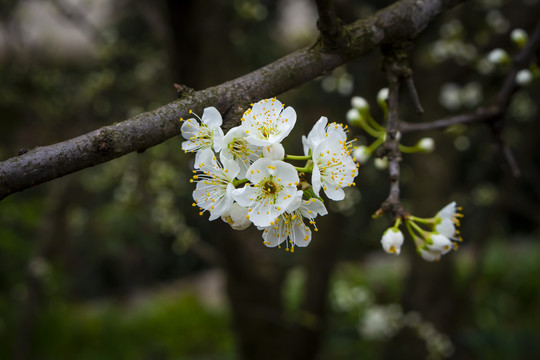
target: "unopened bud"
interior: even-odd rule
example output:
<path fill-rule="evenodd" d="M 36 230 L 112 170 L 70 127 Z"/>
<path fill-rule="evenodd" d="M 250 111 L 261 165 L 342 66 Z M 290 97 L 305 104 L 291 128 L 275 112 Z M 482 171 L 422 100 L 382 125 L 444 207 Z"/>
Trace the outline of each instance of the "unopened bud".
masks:
<path fill-rule="evenodd" d="M 495 48 L 497 49 L 494 49 L 489 53 L 487 57 L 488 61 L 489 61 L 494 64 L 498 64 L 498 65 L 507 63 L 511 60 L 505 50 L 499 48 Z"/>
<path fill-rule="evenodd" d="M 355 158 L 358 163 L 362 164 L 366 163 L 369 158 L 371 154 L 366 146 L 361 145 L 354 149 L 353 154 L 352 154 L 354 159 Z"/>
<path fill-rule="evenodd" d="M 347 122 L 352 126 L 361 126 L 361 115 L 357 108 L 353 108 L 349 110 L 346 115 Z"/>
<path fill-rule="evenodd" d="M 383 104 L 387 101 L 389 93 L 389 89 L 387 88 L 383 88 L 378 92 L 377 97 L 377 101 L 379 104 L 379 105 L 383 106 Z"/>
<path fill-rule="evenodd" d="M 532 73 L 527 69 L 521 69 L 516 75 L 515 80 L 518 85 L 523 86 L 528 85 L 532 80 Z"/>
<path fill-rule="evenodd" d="M 422 139 L 418 141 L 417 146 L 420 150 L 427 153 L 432 153 L 435 148 L 435 143 L 433 139 L 431 138 L 422 138 Z"/>
<path fill-rule="evenodd" d="M 517 28 L 512 31 L 510 36 L 513 43 L 514 42 L 517 46 L 521 47 L 520 48 L 525 46 L 527 44 L 528 40 L 528 34 L 522 29 Z"/>
<path fill-rule="evenodd" d="M 358 96 L 354 96 L 353 98 L 352 96 L 351 103 L 352 107 L 357 109 L 361 111 L 364 110 L 369 110 L 369 105 L 367 101 L 362 97 Z"/>

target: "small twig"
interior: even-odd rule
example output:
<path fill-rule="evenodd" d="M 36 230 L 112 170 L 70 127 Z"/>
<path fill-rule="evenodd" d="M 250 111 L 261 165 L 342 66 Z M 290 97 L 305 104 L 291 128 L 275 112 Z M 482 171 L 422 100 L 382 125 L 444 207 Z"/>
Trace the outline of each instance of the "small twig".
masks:
<path fill-rule="evenodd" d="M 332 0 L 316 0 L 319 17 L 317 21 L 317 28 L 319 29 L 321 36 L 318 41 L 322 44 L 323 50 L 330 52 L 345 48 L 349 42 L 347 33 L 340 18 L 337 15 L 335 6 Z"/>
<path fill-rule="evenodd" d="M 396 217 L 403 216 L 404 211 L 400 201 L 400 190 L 399 186 L 400 172 L 401 153 L 399 149 L 399 134 L 398 102 L 400 81 L 404 73 L 400 70 L 399 61 L 401 57 L 400 50 L 396 50 L 395 46 L 386 46 L 381 49 L 385 57 L 383 61 L 383 68 L 387 75 L 389 91 L 387 103 L 388 103 L 388 109 L 386 129 L 387 135 L 386 141 L 383 148 L 383 155 L 388 157 L 390 185 L 389 196 L 383 203 L 380 209 L 377 213 L 381 216 L 381 213 L 390 212 Z"/>
<path fill-rule="evenodd" d="M 419 99 L 412 75 L 412 74 L 406 78 L 406 83 L 408 88 L 409 94 L 416 108 L 418 114 L 422 114 L 424 111 Z"/>

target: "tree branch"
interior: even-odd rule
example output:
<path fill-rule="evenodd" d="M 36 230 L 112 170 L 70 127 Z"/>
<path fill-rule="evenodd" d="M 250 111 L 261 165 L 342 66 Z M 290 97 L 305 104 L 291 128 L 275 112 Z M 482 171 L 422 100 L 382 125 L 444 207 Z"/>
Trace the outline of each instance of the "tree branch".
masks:
<path fill-rule="evenodd" d="M 538 22 L 530 37 L 526 47 L 513 58 L 513 67 L 507 75 L 500 89 L 496 95 L 491 105 L 480 107 L 471 113 L 454 116 L 429 122 L 419 123 L 409 123 L 402 121 L 400 124 L 400 132 L 405 133 L 415 131 L 422 131 L 443 128 L 458 124 L 484 123 L 488 123 L 499 118 L 505 113 L 507 109 L 513 94 L 517 91 L 519 87 L 515 79 L 517 72 L 530 64 L 534 57 L 540 50 L 540 22 Z M 504 151 L 509 152 L 509 149 Z"/>
<path fill-rule="evenodd" d="M 301 85 L 331 70 L 384 44 L 411 39 L 418 35 L 436 16 L 447 8 L 457 5 L 462 0 L 401 0 L 369 17 L 344 27 L 352 39 L 346 48 L 337 53 L 325 53 L 319 46 L 294 52 L 266 66 L 239 78 L 201 91 L 197 91 L 171 103 L 119 123 L 104 127 L 73 139 L 52 145 L 35 148 L 22 155 L 0 162 L 0 200 L 13 193 L 45 182 L 113 159 L 134 151 L 140 151 L 156 145 L 179 134 L 179 117 L 188 117 L 188 109 L 200 113 L 206 106 L 215 106 L 223 114 L 238 106 L 245 107 L 251 102 L 274 96 Z"/>

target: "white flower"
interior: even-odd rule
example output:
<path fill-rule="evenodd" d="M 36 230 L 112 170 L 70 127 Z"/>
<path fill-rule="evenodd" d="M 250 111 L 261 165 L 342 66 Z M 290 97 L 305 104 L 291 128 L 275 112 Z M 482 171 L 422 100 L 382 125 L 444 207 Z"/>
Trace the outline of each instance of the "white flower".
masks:
<path fill-rule="evenodd" d="M 527 85 L 531 83 L 533 77 L 531 71 L 527 69 L 521 69 L 516 75 L 515 80 L 518 85 L 523 86 Z"/>
<path fill-rule="evenodd" d="M 302 191 L 297 191 L 293 201 L 287 208 L 287 210 L 277 218 L 275 222 L 269 226 L 261 228 L 263 231 L 264 244 L 269 247 L 273 247 L 281 245 L 285 240 L 286 244 L 286 250 L 289 250 L 290 243 L 290 251 L 294 252 L 294 246 L 305 247 L 311 242 L 311 230 L 304 222 L 304 218 L 308 219 L 311 225 L 315 225 L 314 218 L 318 215 L 326 215 L 327 211 L 323 204 L 320 200 L 313 198 L 306 200 L 302 200 Z"/>
<path fill-rule="evenodd" d="M 451 240 L 455 240 L 462 241 L 462 239 L 459 235 L 459 231 L 456 228 L 460 226 L 460 218 L 464 216 L 458 212 L 460 209 L 456 204 L 456 202 L 452 202 L 447 205 L 437 213 L 434 219 L 435 226 L 434 229 L 437 232 L 443 235 Z"/>
<path fill-rule="evenodd" d="M 454 248 L 453 242 L 449 240 L 446 236 L 436 233 L 432 233 L 427 240 L 426 243 L 427 248 L 432 252 L 439 253 L 443 255 L 447 253 Z"/>
<path fill-rule="evenodd" d="M 327 118 L 323 116 L 317 121 L 310 132 L 307 137 L 302 135 L 302 140 L 304 152 L 305 155 L 309 155 L 311 151 L 327 137 L 326 131 L 328 120 Z"/>
<path fill-rule="evenodd" d="M 245 178 L 246 171 L 251 165 L 254 162 L 262 156 L 262 147 L 253 145 L 247 142 L 245 131 L 239 126 L 230 129 L 224 137 L 223 142 L 223 147 L 220 153 L 220 158 L 223 162 L 224 159 L 233 159 L 239 166 L 240 170 L 238 176 L 240 178 Z"/>
<path fill-rule="evenodd" d="M 319 143 L 312 151 L 313 168 L 312 175 L 312 185 L 314 192 L 318 197 L 321 187 L 328 198 L 336 201 L 343 200 L 345 196 L 344 192 L 342 188 L 354 185 L 354 178 L 358 175 L 357 166 L 352 157 L 350 149 L 351 145 L 346 140 L 346 135 L 342 125 L 336 123 L 332 123 L 327 127 L 324 140 Z"/>
<path fill-rule="evenodd" d="M 433 152 L 433 151 L 435 148 L 435 143 L 433 139 L 431 138 L 423 138 L 418 141 L 417 146 L 420 149 L 424 152 L 428 153 Z"/>
<path fill-rule="evenodd" d="M 274 160 L 266 158 L 261 158 L 253 163 L 246 173 L 246 178 L 252 183 L 241 188 L 234 190 L 233 194 L 234 198 L 240 206 L 248 207 L 248 214 L 246 218 L 250 219 L 256 226 L 263 227 L 269 226 L 275 221 L 278 216 L 282 214 L 294 199 L 293 197 L 296 193 L 299 180 L 298 174 L 294 166 L 279 160 Z"/>
<path fill-rule="evenodd" d="M 200 163 L 199 154 L 201 150 L 210 149 L 214 149 L 214 151 L 218 152 L 222 149 L 224 135 L 221 128 L 222 122 L 222 117 L 218 110 L 214 107 L 208 107 L 204 109 L 202 118 L 200 118 L 201 124 L 194 118 L 190 118 L 183 123 L 181 127 L 181 134 L 187 141 L 182 142 L 182 149 L 187 152 L 197 152 L 195 160 L 195 163 Z"/>
<path fill-rule="evenodd" d="M 266 147 L 263 148 L 263 157 L 272 159 L 273 160 L 281 160 L 283 159 L 285 155 L 285 151 L 283 146 L 281 143 L 277 143 L 270 146 Z"/>
<path fill-rule="evenodd" d="M 228 223 L 233 229 L 238 230 L 243 230 L 251 225 L 251 221 L 246 217 L 248 213 L 248 209 L 239 205 L 235 201 L 229 210 L 224 212 L 221 216 L 222 220 Z"/>
<path fill-rule="evenodd" d="M 272 99 L 264 99 L 254 104 L 251 108 L 246 111 L 241 119 L 242 123 L 241 127 L 247 136 L 246 139 L 249 143 L 258 146 L 269 146 L 282 141 L 290 132 L 294 126 L 296 121 L 296 113 L 292 107 L 283 108 L 284 104 L 274 98 Z"/>
<path fill-rule="evenodd" d="M 305 156 L 311 153 L 313 162 L 312 181 L 312 186 L 315 193 L 318 197 L 321 187 L 325 193 L 331 200 L 343 200 L 344 194 L 342 188 L 353 185 L 353 181 L 357 174 L 357 165 L 354 161 L 351 155 L 351 146 L 346 139 L 346 133 L 342 124 L 334 123 L 327 125 L 327 117 L 321 117 L 313 127 L 307 137 L 303 136 L 302 140 L 304 149 Z"/>
<path fill-rule="evenodd" d="M 195 202 L 192 206 L 199 206 L 201 210 L 200 215 L 205 211 L 210 211 L 209 220 L 214 220 L 230 209 L 233 202 L 232 194 L 234 189 L 233 181 L 239 171 L 238 165 L 234 161 L 225 159 L 222 166 L 217 160 L 212 150 L 206 149 L 198 153 L 200 162 L 195 165 L 199 170 L 193 177 L 192 182 L 198 182 L 193 195 Z"/>
<path fill-rule="evenodd" d="M 387 253 L 399 255 L 404 241 L 404 237 L 402 233 L 398 228 L 393 227 L 387 229 L 384 233 L 381 242 L 383 248 Z"/>
<path fill-rule="evenodd" d="M 361 164 L 365 164 L 371 155 L 371 154 L 368 150 L 368 146 L 361 145 L 354 149 L 352 154 L 354 159 L 355 160 Z"/>

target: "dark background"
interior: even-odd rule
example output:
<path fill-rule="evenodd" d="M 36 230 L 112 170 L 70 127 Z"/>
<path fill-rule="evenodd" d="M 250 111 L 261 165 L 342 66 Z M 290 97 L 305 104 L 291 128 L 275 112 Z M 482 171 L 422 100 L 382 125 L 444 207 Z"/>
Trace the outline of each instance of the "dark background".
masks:
<path fill-rule="evenodd" d="M 237 233 L 219 220 L 210 223 L 191 206 L 190 162 L 194 156 L 180 151 L 180 136 L 139 154 L 132 154 L 13 195 L 0 202 L 0 359 L 293 359 L 419 358 L 486 359 L 531 358 L 540 353 L 540 265 L 539 224 L 540 220 L 539 117 L 540 83 L 538 79 L 515 94 L 502 124 L 497 129 L 481 124 L 406 135 L 401 141 L 409 146 L 425 135 L 436 139 L 435 153 L 405 155 L 402 165 L 402 201 L 408 212 L 428 218 L 452 200 L 463 206 L 462 247 L 436 263 L 426 263 L 418 256 L 409 237 L 399 257 L 384 254 L 379 242 L 383 231 L 392 224 L 389 218 L 371 219 L 388 193 L 388 174 L 373 167 L 373 160 L 362 166 L 354 187 L 343 202 L 327 204 L 331 213 L 318 221 L 311 245 L 292 254 L 264 246 L 256 228 Z M 0 161 L 16 155 L 22 149 L 58 142 L 157 107 L 176 99 L 173 82 L 201 89 L 241 76 L 316 40 L 316 8 L 311 0 L 159 1 L 4 1 L 0 1 Z M 490 67 L 484 56 L 498 46 L 512 55 L 519 51 L 508 36 L 514 27 L 531 31 L 540 11 L 539 1 L 470 1 L 438 17 L 415 41 L 412 58 L 415 79 L 425 113 L 418 117 L 405 91 L 401 94 L 400 117 L 408 122 L 429 121 L 469 111 L 491 102 L 510 66 Z M 301 138 L 321 115 L 343 123 L 353 95 L 366 97 L 376 120 L 383 121 L 374 97 L 386 85 L 379 52 L 373 52 L 277 98 L 296 109 L 299 121 L 284 145 L 290 153 L 301 153 Z M 338 0 L 336 6 L 345 23 L 368 16 L 391 2 Z M 501 141 L 512 149 L 522 177 L 514 177 L 501 151 Z M 349 134 L 365 145 L 373 140 L 354 127 Z"/>

